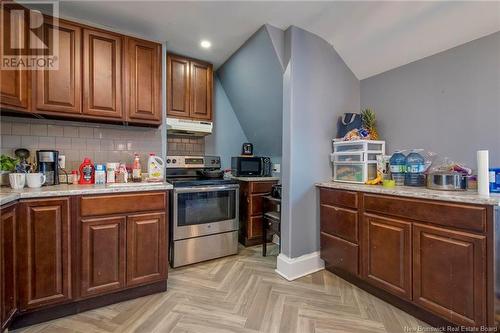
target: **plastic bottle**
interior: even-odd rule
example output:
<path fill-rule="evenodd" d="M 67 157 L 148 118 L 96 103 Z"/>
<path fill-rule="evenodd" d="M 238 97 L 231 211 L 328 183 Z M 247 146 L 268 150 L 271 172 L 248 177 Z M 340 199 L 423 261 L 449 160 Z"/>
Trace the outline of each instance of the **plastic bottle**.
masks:
<path fill-rule="evenodd" d="M 79 171 L 80 175 L 79 184 L 93 184 L 94 182 L 94 166 L 90 158 L 86 157 L 80 166 Z"/>
<path fill-rule="evenodd" d="M 413 152 L 407 156 L 406 161 L 406 168 L 405 185 L 410 186 L 425 186 L 425 177 L 424 173 L 425 169 L 425 159 L 419 153 Z"/>
<path fill-rule="evenodd" d="M 142 173 L 140 161 L 139 156 L 138 154 L 135 154 L 132 171 L 132 181 L 135 182 L 141 182 L 142 180 Z"/>
<path fill-rule="evenodd" d="M 401 186 L 405 184 L 406 159 L 405 155 L 399 152 L 395 152 L 391 157 L 389 161 L 389 164 L 392 178 L 395 182 L 397 186 Z"/>
<path fill-rule="evenodd" d="M 154 154 L 155 153 L 151 153 L 149 154 L 148 163 L 148 180 L 151 181 L 163 181 L 164 177 L 164 171 L 165 165 L 163 159 L 162 159 Z"/>

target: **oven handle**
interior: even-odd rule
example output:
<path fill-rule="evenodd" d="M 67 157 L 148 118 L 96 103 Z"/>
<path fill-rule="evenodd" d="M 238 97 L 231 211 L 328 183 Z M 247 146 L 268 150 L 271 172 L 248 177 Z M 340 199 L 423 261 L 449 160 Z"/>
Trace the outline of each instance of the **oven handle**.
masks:
<path fill-rule="evenodd" d="M 196 187 L 176 188 L 174 188 L 174 193 L 186 193 L 203 192 L 224 191 L 232 190 L 240 188 L 238 184 L 230 184 L 232 185 L 216 186 Z"/>

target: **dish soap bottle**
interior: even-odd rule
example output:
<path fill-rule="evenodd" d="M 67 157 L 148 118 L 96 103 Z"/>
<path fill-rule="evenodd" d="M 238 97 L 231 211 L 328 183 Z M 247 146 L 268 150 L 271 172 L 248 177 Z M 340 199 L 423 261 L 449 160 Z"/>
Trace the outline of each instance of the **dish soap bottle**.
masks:
<path fill-rule="evenodd" d="M 148 180 L 151 181 L 163 181 L 164 175 L 164 160 L 152 153 L 149 154 L 148 163 Z"/>
<path fill-rule="evenodd" d="M 90 158 L 86 157 L 80 166 L 79 171 L 80 175 L 79 184 L 93 184 L 94 182 L 94 166 Z"/>
<path fill-rule="evenodd" d="M 406 170 L 405 185 L 410 186 L 424 186 L 425 182 L 425 177 L 424 173 L 425 169 L 425 160 L 420 154 L 416 152 L 412 152 L 407 156 L 406 161 Z"/>
<path fill-rule="evenodd" d="M 140 161 L 139 156 L 138 154 L 135 154 L 132 171 L 132 181 L 135 182 L 141 182 L 142 180 L 142 173 Z"/>
<path fill-rule="evenodd" d="M 403 186 L 405 182 L 406 160 L 406 159 L 405 155 L 400 152 L 395 152 L 391 157 L 389 161 L 390 170 L 392 178 L 395 182 L 397 186 Z"/>

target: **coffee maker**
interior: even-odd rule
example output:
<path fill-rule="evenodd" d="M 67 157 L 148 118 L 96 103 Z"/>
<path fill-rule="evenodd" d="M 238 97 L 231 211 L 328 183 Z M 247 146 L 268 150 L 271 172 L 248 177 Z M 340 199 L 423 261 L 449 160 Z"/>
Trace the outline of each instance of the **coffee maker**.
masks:
<path fill-rule="evenodd" d="M 38 150 L 36 153 L 38 172 L 42 173 L 46 176 L 46 180 L 45 185 L 59 185 L 59 152 L 54 150 Z"/>

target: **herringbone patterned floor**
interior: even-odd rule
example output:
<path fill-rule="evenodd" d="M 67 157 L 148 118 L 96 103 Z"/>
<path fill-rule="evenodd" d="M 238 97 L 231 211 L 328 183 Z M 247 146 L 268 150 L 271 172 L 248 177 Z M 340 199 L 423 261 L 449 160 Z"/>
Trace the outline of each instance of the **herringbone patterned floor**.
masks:
<path fill-rule="evenodd" d="M 410 332 L 427 325 L 326 271 L 321 271 L 289 283 L 274 272 L 276 256 L 261 257 L 261 247 L 251 248 L 241 248 L 239 255 L 190 266 L 170 271 L 167 292 L 132 300 L 22 329 L 14 332 L 77 332 L 81 333 L 98 332 L 176 332 L 224 333 L 229 332 L 253 333 L 258 332 L 302 333 L 313 332 L 340 332 L 344 333 L 387 332 L 395 333 Z M 274 246 L 271 251 L 278 252 Z"/>

